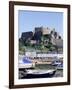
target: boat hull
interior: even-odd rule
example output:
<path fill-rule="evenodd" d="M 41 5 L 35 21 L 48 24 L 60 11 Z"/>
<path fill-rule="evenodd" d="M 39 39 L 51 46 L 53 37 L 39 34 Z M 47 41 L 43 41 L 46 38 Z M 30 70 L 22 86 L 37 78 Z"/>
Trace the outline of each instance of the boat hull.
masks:
<path fill-rule="evenodd" d="M 50 73 L 40 74 L 25 74 L 22 78 L 22 79 L 26 78 L 24 79 L 36 78 L 49 78 L 54 76 L 56 71 L 54 71 Z"/>

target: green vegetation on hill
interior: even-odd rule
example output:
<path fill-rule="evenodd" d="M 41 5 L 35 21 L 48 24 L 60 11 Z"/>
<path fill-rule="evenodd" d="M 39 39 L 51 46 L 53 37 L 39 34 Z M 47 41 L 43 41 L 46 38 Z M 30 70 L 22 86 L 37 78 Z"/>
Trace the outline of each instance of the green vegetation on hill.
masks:
<path fill-rule="evenodd" d="M 55 49 L 55 48 L 50 41 L 51 40 L 51 36 L 49 35 L 42 35 L 41 37 L 41 41 L 39 43 L 33 44 L 32 44 L 28 41 L 24 43 L 23 43 L 19 41 L 19 51 L 23 53 L 29 49 L 30 50 L 40 50 L 41 52 L 45 51 L 48 52 L 46 51 L 51 51 Z M 45 42 L 46 39 L 48 42 Z"/>

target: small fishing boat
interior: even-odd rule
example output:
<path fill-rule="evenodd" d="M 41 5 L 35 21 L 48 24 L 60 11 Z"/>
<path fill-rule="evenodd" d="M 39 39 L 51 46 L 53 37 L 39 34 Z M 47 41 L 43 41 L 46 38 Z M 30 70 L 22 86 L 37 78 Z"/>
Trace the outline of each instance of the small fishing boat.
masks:
<path fill-rule="evenodd" d="M 56 60 L 52 62 L 51 65 L 56 66 L 63 64 L 63 62 L 59 60 Z"/>
<path fill-rule="evenodd" d="M 63 67 L 63 61 L 59 60 L 56 60 L 51 63 L 52 66 L 56 66 L 56 69 L 61 69 L 62 71 Z"/>
<path fill-rule="evenodd" d="M 59 70 L 63 70 L 63 64 L 59 64 L 61 65 L 57 65 L 56 68 Z"/>
<path fill-rule="evenodd" d="M 29 70 L 31 69 L 25 71 L 27 72 L 24 73 L 24 77 L 22 78 L 28 78 L 26 79 L 31 78 L 47 78 L 45 77 L 49 78 L 47 77 L 53 77 L 55 74 L 56 70 L 51 69 L 53 70 Z"/>

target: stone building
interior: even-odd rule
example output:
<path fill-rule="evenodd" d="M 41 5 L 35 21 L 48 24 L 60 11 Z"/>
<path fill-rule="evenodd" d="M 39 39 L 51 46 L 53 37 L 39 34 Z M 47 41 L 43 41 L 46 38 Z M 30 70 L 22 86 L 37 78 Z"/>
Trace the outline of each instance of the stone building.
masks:
<path fill-rule="evenodd" d="M 44 28 L 46 27 L 42 27 L 42 33 L 43 35 L 47 35 L 51 33 L 51 31 L 48 27 Z"/>
<path fill-rule="evenodd" d="M 59 48 L 63 48 L 63 40 L 61 39 L 54 39 L 52 38 L 51 40 L 52 44 L 57 46 Z"/>
<path fill-rule="evenodd" d="M 51 33 L 51 30 L 47 27 L 35 27 L 35 33 L 41 32 L 43 34 L 41 35 L 46 35 Z"/>
<path fill-rule="evenodd" d="M 29 31 L 31 32 L 23 32 L 21 36 L 21 38 L 24 42 L 25 41 L 29 39 L 32 39 L 33 35 L 33 32 Z"/>
<path fill-rule="evenodd" d="M 35 27 L 34 31 L 33 32 L 31 31 L 27 32 L 23 32 L 21 36 L 21 40 L 23 40 L 23 42 L 30 42 L 32 44 L 40 44 L 41 40 L 42 40 L 44 44 L 44 45 L 48 45 L 49 41 L 50 42 L 54 45 L 58 46 L 59 47 L 63 47 L 63 40 L 59 34 L 57 34 L 59 33 L 54 30 L 56 29 L 51 30 L 50 28 L 46 27 Z M 42 39 L 43 37 L 43 40 Z"/>

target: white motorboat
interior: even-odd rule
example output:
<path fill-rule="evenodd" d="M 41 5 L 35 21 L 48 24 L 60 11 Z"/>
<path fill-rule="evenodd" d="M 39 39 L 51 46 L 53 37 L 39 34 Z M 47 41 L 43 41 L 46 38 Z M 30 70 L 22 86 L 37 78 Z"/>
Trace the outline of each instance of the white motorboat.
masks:
<path fill-rule="evenodd" d="M 30 68 L 35 67 L 35 63 L 32 63 L 30 59 L 27 57 L 22 58 L 24 59 L 19 60 L 19 69 L 26 68 Z"/>

